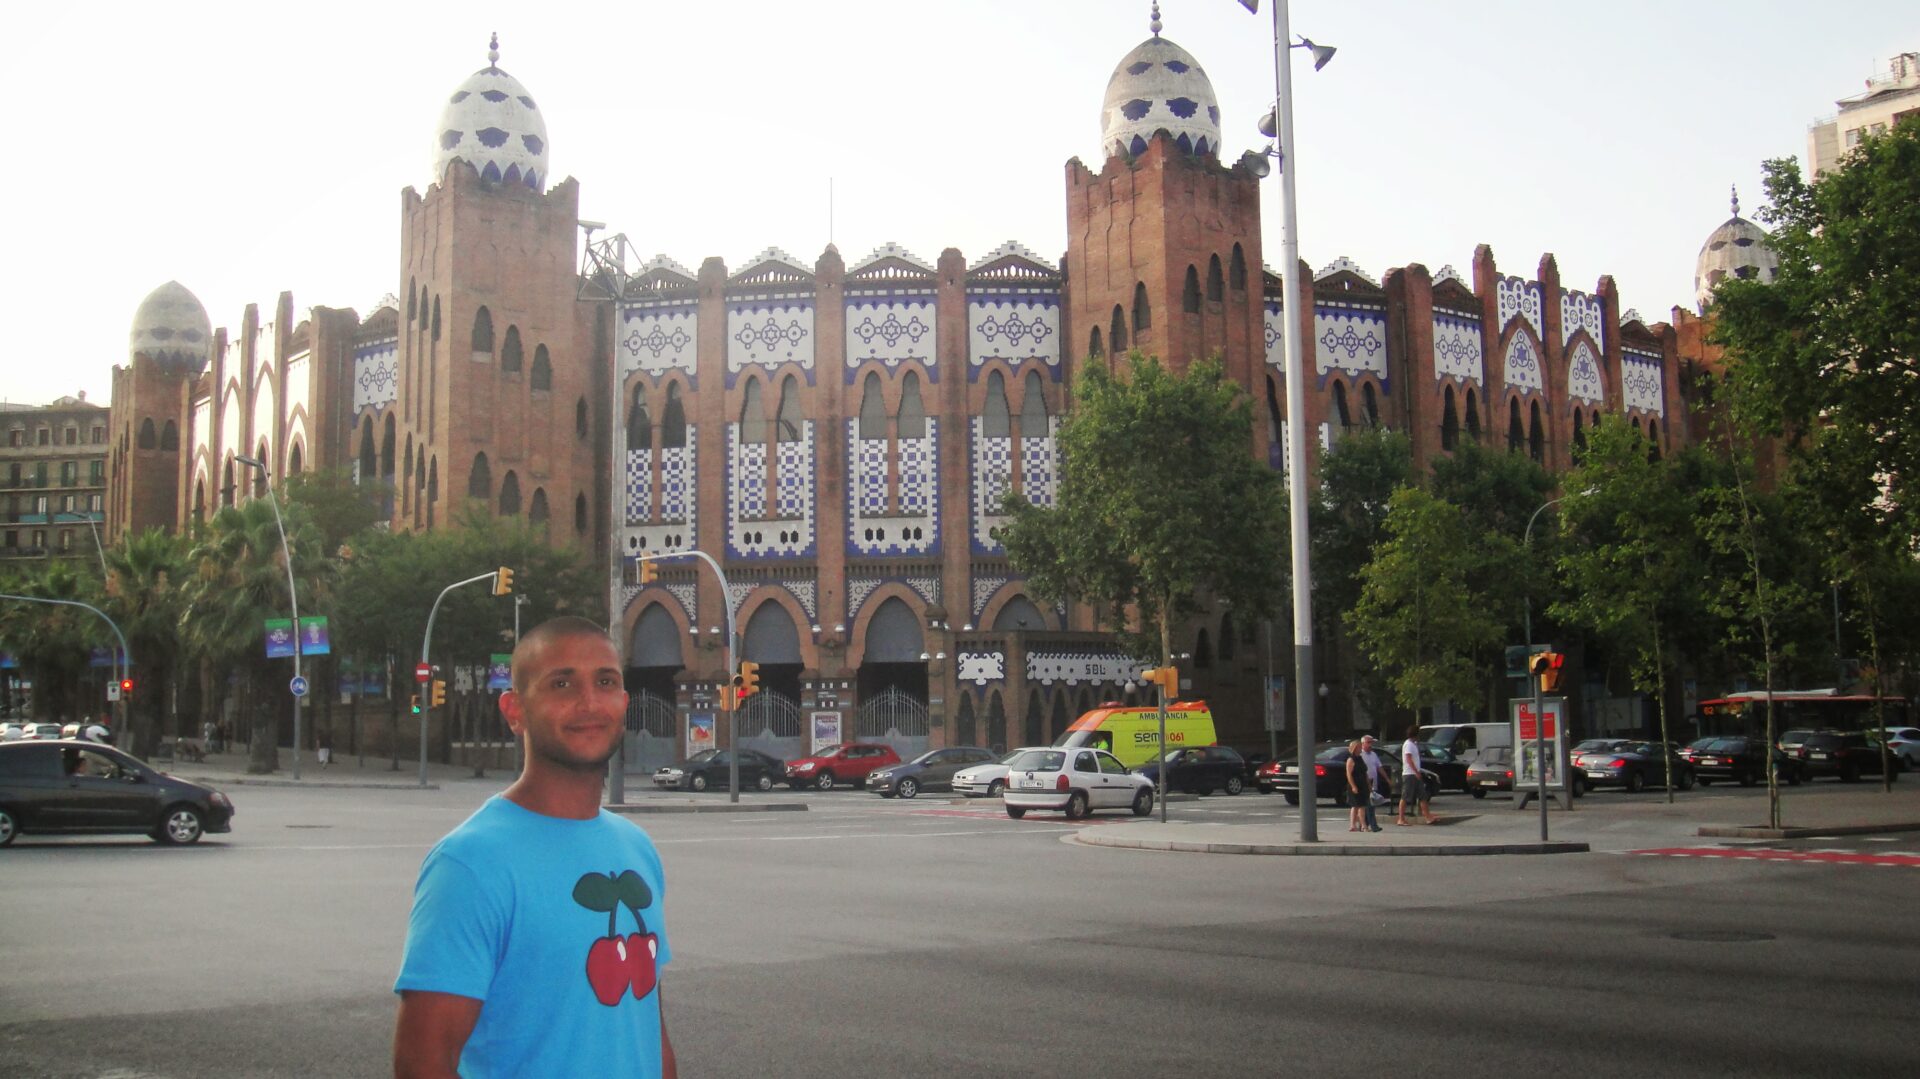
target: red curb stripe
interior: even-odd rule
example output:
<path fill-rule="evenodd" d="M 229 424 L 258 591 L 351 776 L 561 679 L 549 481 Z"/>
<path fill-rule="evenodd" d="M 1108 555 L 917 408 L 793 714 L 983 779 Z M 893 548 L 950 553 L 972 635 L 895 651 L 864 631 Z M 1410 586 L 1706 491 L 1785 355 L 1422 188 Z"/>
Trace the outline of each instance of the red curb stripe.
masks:
<path fill-rule="evenodd" d="M 1656 856 L 1716 858 L 1748 860 L 1834 863 L 1839 864 L 1920 867 L 1920 857 L 1908 855 L 1787 851 L 1763 849 L 1749 850 L 1735 850 L 1720 848 L 1667 848 L 1640 850 L 1629 852 L 1634 854 Z"/>

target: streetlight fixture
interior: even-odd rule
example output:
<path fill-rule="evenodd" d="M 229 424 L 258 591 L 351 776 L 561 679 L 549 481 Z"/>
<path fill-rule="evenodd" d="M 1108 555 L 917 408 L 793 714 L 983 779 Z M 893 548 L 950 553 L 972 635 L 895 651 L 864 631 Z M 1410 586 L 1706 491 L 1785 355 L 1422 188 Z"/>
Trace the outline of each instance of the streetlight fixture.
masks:
<path fill-rule="evenodd" d="M 84 521 L 89 525 L 89 529 L 95 542 L 102 572 L 103 579 L 108 576 L 108 569 L 104 557 L 104 549 L 95 519 L 92 512 L 67 511 L 63 513 L 56 513 L 53 520 L 57 523 L 70 523 L 75 519 Z M 60 521 L 63 516 L 68 520 L 64 522 Z"/>
<path fill-rule="evenodd" d="M 242 455 L 237 455 L 232 459 L 237 463 L 255 469 L 259 472 L 270 506 L 273 511 L 283 551 L 294 631 L 293 668 L 295 685 L 301 678 L 301 654 L 302 648 L 296 590 L 290 550 L 277 500 L 269 480 L 267 466 L 263 461 Z M 294 693 L 294 721 L 292 755 L 292 778 L 299 781 L 301 775 L 300 771 L 304 693 Z"/>
<path fill-rule="evenodd" d="M 1316 733 L 1311 584 L 1306 478 L 1307 468 L 1303 352 L 1299 322 L 1298 237 L 1295 169 L 1284 156 L 1294 153 L 1290 56 L 1292 48 L 1309 48 L 1319 71 L 1336 51 L 1301 37 L 1299 44 L 1290 44 L 1288 0 L 1274 0 L 1272 6 L 1275 94 L 1270 130 L 1262 132 L 1278 140 L 1272 154 L 1279 166 L 1282 200 L 1280 264 L 1283 289 L 1282 336 L 1284 342 L 1287 413 L 1287 462 L 1291 524 L 1291 553 L 1296 710 L 1301 719 L 1298 727 L 1299 761 L 1303 769 L 1311 762 Z M 1317 842 L 1317 809 L 1314 798 L 1301 798 L 1300 837 L 1303 842 Z M 1258 0 L 1239 0 L 1250 11 L 1257 13 Z M 1256 164 L 1266 166 L 1265 154 L 1261 154 Z"/>

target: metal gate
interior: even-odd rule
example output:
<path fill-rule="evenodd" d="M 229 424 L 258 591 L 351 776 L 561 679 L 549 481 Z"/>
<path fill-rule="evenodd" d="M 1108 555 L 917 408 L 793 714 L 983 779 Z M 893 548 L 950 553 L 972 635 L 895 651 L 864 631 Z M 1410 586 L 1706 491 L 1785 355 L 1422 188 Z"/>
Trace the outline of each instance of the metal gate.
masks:
<path fill-rule="evenodd" d="M 783 761 L 791 761 L 807 754 L 805 732 L 798 701 L 778 693 L 762 690 L 749 696 L 736 717 L 737 744 L 744 748 L 751 748 Z"/>
<path fill-rule="evenodd" d="M 680 761 L 677 713 L 671 701 L 645 692 L 632 695 L 627 712 L 624 754 L 626 773 L 650 774 L 662 766 Z"/>
<path fill-rule="evenodd" d="M 890 687 L 879 695 L 861 704 L 857 724 L 857 738 L 864 742 L 881 742 L 891 745 L 903 760 L 910 760 L 929 749 L 930 722 L 927 703 L 895 687 Z"/>

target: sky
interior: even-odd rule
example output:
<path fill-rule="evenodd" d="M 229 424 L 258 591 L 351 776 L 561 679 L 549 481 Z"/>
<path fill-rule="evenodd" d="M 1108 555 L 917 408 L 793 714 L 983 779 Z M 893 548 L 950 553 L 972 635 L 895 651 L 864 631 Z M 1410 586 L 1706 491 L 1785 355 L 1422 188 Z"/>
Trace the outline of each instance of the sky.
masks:
<path fill-rule="evenodd" d="M 338 0 L 320 7 L 180 1 L 163 5 L 106 0 L 90 5 L 33 4 L 8 16 L 11 167 L 0 171 L 0 297 L 14 350 L 0 368 L 0 401 L 40 405 L 76 392 L 106 404 L 137 305 L 156 286 L 177 279 L 202 299 L 215 326 L 238 327 L 246 304 L 351 307 L 365 315 L 398 287 L 400 190 L 426 190 L 441 107 L 500 34 L 501 66 L 526 86 L 547 117 L 552 175 L 581 181 L 581 215 L 626 234 L 642 258 L 665 253 L 691 269 L 715 255 L 734 269 L 772 245 L 810 265 L 831 241 L 851 264 L 890 241 L 931 262 L 951 246 L 971 261 L 1011 239 L 1056 262 L 1066 250 L 1064 163 L 1074 157 L 1100 168 L 1100 105 L 1117 61 L 1148 35 L 1148 0 L 854 0 L 425 5 Z M 1615 277 L 1624 305 L 1658 321 L 1692 300 L 1694 260 L 1738 184 L 1745 217 L 1762 205 L 1762 162 L 1806 153 L 1806 131 L 1898 52 L 1920 50 L 1920 2 L 1845 0 L 1819 7 L 1787 0 L 1619 0 L 1603 5 L 1517 0 L 1293 0 L 1292 29 L 1340 51 L 1320 73 L 1294 52 L 1295 168 L 1302 258 L 1315 269 L 1346 255 L 1374 277 L 1412 262 L 1468 272 L 1476 245 L 1490 244 L 1503 272 L 1532 277 L 1543 253 L 1555 254 L 1565 287 L 1591 291 L 1602 274 Z M 1227 161 L 1265 142 L 1254 126 L 1275 95 L 1269 0 L 1253 16 L 1236 0 L 1163 0 L 1163 34 L 1198 58 L 1219 97 Z M 1279 250 L 1278 181 L 1267 181 L 1264 247 Z"/>

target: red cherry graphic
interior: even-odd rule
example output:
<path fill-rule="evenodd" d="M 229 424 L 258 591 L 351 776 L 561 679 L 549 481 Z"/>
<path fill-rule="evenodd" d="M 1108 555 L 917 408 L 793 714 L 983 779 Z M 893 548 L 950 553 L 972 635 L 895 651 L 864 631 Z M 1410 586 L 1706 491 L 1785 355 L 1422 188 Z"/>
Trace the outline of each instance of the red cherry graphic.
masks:
<path fill-rule="evenodd" d="M 655 987 L 657 979 L 657 935 L 652 933 L 638 933 L 627 936 L 625 946 L 626 958 L 633 996 L 636 1000 L 645 998 Z"/>
<path fill-rule="evenodd" d="M 587 954 L 586 975 L 597 999 L 602 1005 L 615 1006 L 621 1000 L 631 977 L 627 944 L 618 936 L 597 938 Z"/>

